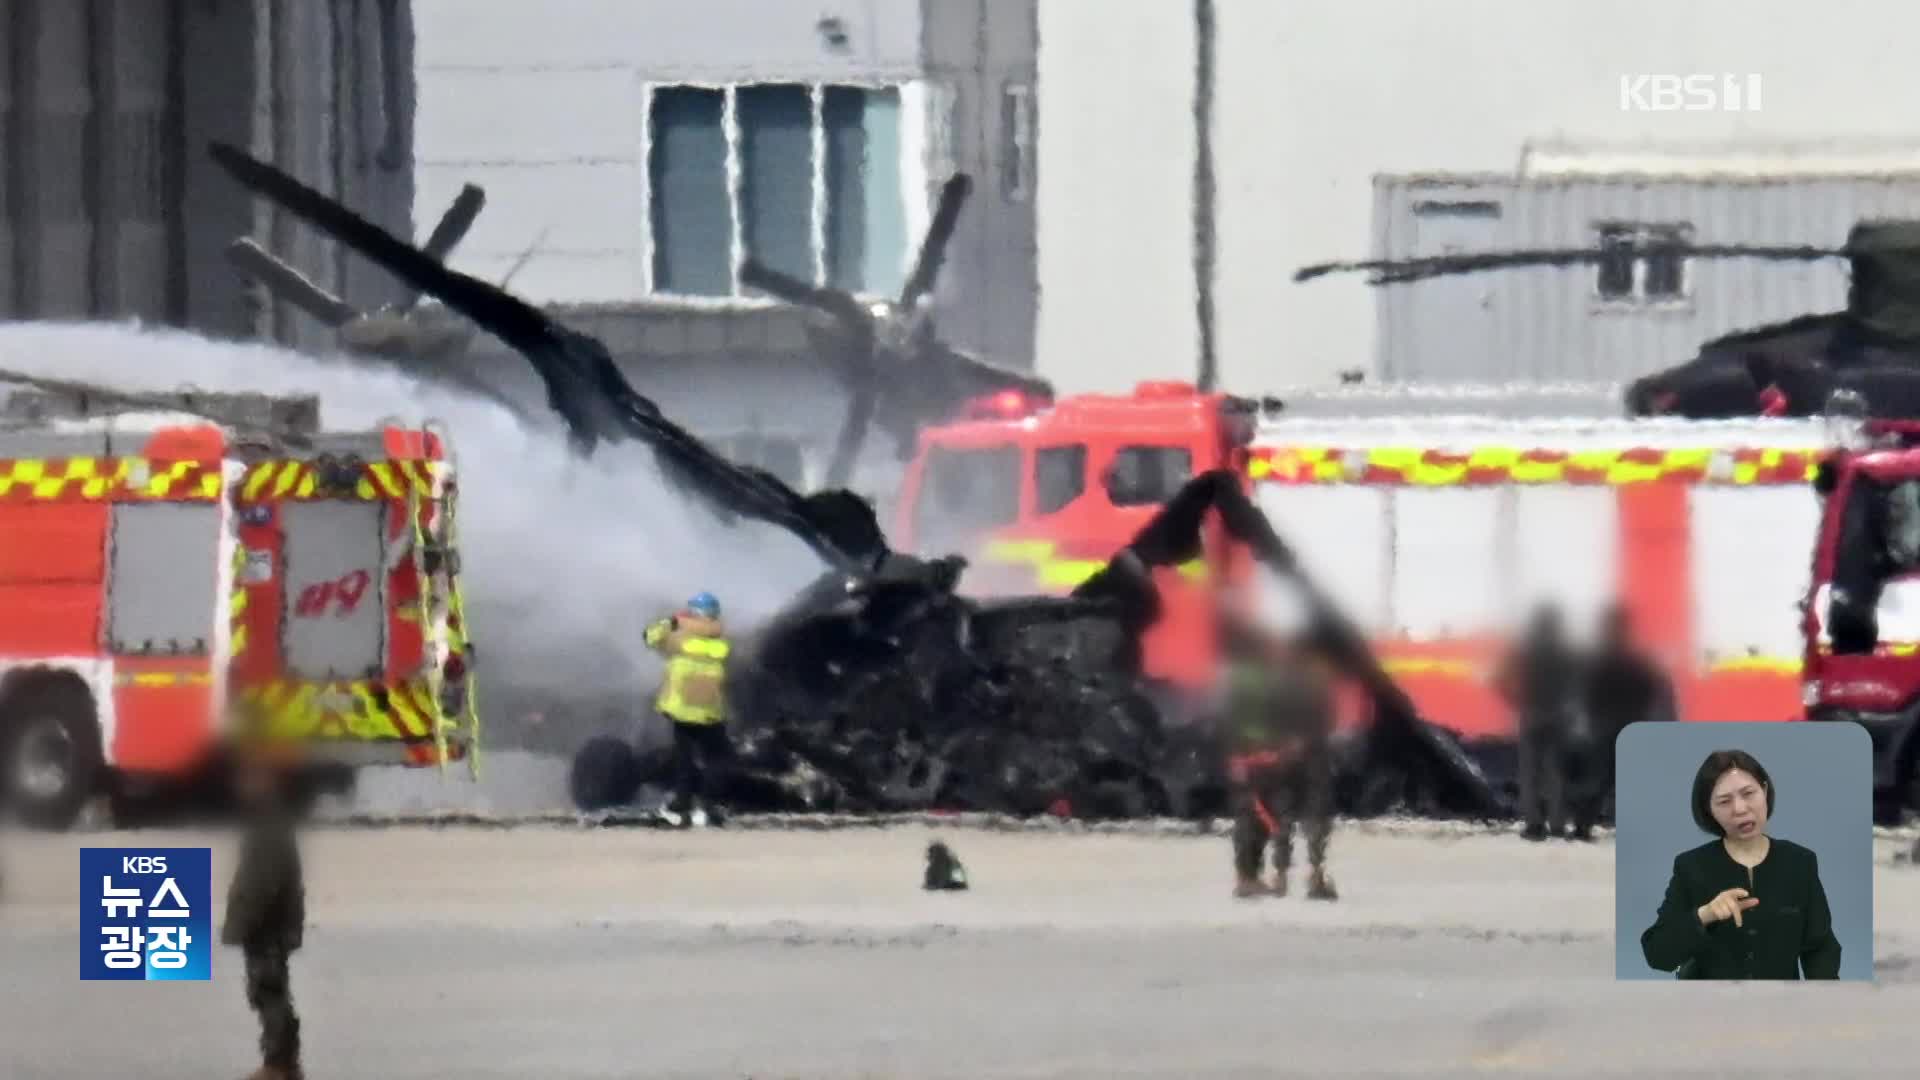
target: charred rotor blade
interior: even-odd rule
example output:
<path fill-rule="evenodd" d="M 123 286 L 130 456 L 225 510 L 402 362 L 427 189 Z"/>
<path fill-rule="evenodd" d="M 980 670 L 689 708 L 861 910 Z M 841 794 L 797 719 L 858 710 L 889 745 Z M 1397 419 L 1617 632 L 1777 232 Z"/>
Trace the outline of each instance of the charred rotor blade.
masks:
<path fill-rule="evenodd" d="M 1006 368 L 966 354 L 935 340 L 922 345 L 910 362 L 885 382 L 884 404 L 878 423 L 896 443 L 903 458 L 913 453 L 920 429 L 952 420 L 966 402 L 1011 389 L 1034 401 L 1052 401 L 1055 393 L 1051 383 L 1031 373 Z"/>
<path fill-rule="evenodd" d="M 939 367 L 941 377 L 958 396 L 973 397 L 1013 388 L 1030 397 L 1052 400 L 1055 391 L 1049 381 L 1035 374 L 1012 369 L 942 346 L 929 358 Z"/>
<path fill-rule="evenodd" d="M 865 333 L 870 331 L 871 317 L 867 310 L 845 293 L 816 287 L 793 276 L 766 266 L 753 259 L 748 259 L 742 265 L 740 273 L 743 285 L 760 290 L 791 304 L 813 308 L 827 314 L 847 326 L 850 331 Z"/>
<path fill-rule="evenodd" d="M 462 190 L 438 222 L 423 247 L 424 252 L 437 261 L 444 263 L 458 244 L 465 238 L 485 204 L 485 191 L 476 185 L 469 183 L 463 186 Z M 403 313 L 417 305 L 420 295 L 419 290 L 410 290 L 396 308 Z"/>
<path fill-rule="evenodd" d="M 565 419 L 583 453 L 601 439 L 623 436 L 646 444 L 668 480 L 724 515 L 738 515 L 771 524 L 803 541 L 831 566 L 851 575 L 865 575 L 887 552 L 872 506 L 850 493 L 832 490 L 803 497 L 766 472 L 734 465 L 686 430 L 666 419 L 655 404 L 631 387 L 600 340 L 566 328 L 538 309 L 486 282 L 455 271 L 286 174 L 217 142 L 211 149 L 216 161 L 243 185 L 277 203 L 501 339 L 529 360 L 547 385 L 550 405 Z"/>
<path fill-rule="evenodd" d="M 340 298 L 328 292 L 286 263 L 266 251 L 250 238 L 239 238 L 227 247 L 227 258 L 236 268 L 265 287 L 274 297 L 294 305 L 330 327 L 341 327 L 359 314 Z"/>
<path fill-rule="evenodd" d="M 1369 284 L 1397 284 L 1450 275 L 1531 266 L 1570 266 L 1594 264 L 1622 254 L 1598 247 L 1583 248 L 1456 254 L 1404 259 L 1333 262 L 1304 266 L 1293 275 L 1296 283 L 1341 272 L 1367 272 Z M 1756 258 L 1781 261 L 1799 261 L 1848 256 L 1856 253 L 1846 248 L 1815 246 L 1690 245 L 1677 243 L 1639 246 L 1631 249 L 1634 255 L 1655 251 L 1675 254 L 1685 258 Z"/>
<path fill-rule="evenodd" d="M 869 384 L 854 391 L 827 471 L 824 486 L 830 489 L 846 487 L 850 481 L 853 469 L 872 423 L 878 402 L 878 389 Z"/>
<path fill-rule="evenodd" d="M 1504 812 L 1505 803 L 1476 765 L 1458 746 L 1423 720 L 1412 700 L 1380 664 L 1363 635 L 1300 569 L 1291 551 L 1242 488 L 1237 473 L 1217 469 L 1191 479 L 1135 537 L 1114 561 L 1072 592 L 1076 599 L 1110 598 L 1137 613 L 1154 590 L 1150 570 L 1189 561 L 1203 552 L 1202 526 L 1209 511 L 1217 512 L 1228 535 L 1247 546 L 1259 563 L 1294 583 L 1306 605 L 1314 635 L 1328 653 L 1374 702 L 1372 734 L 1378 745 L 1393 747 L 1393 756 L 1444 777 L 1457 802 L 1481 812 Z"/>
<path fill-rule="evenodd" d="M 422 249 L 432 258 L 444 262 L 470 230 L 485 204 L 485 190 L 468 182 L 436 225 Z"/>
<path fill-rule="evenodd" d="M 609 407 L 593 385 L 592 376 L 569 358 L 568 345 L 579 336 L 532 306 L 486 283 L 451 270 L 424 252 L 400 240 L 349 209 L 277 169 L 224 144 L 214 143 L 209 151 L 216 162 L 246 188 L 282 206 L 389 271 L 412 288 L 432 294 L 528 358 L 547 387 L 549 404 L 566 422 L 574 445 L 584 453 L 615 431 Z"/>
<path fill-rule="evenodd" d="M 943 187 L 935 213 L 917 257 L 912 271 L 904 285 L 900 297 L 900 308 L 910 311 L 920 298 L 932 290 L 957 224 L 959 215 L 971 191 L 971 179 L 967 174 L 961 173 L 951 177 Z"/>

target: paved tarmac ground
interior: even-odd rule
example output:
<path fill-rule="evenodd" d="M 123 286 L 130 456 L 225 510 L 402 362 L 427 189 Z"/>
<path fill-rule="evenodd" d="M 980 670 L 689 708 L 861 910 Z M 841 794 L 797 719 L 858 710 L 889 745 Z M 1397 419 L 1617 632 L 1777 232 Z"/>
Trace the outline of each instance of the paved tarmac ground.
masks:
<path fill-rule="evenodd" d="M 554 827 L 327 829 L 308 836 L 311 929 L 292 973 L 314 1079 L 643 1077 L 1315 1077 L 1345 1075 L 1910 1076 L 1920 1004 L 1920 870 L 1896 858 L 1911 839 L 1879 840 L 1875 904 L 1878 985 L 1615 983 L 1610 843 L 1527 845 L 1516 837 L 1434 825 L 1347 825 L 1333 840 L 1341 902 L 1231 900 L 1226 838 L 945 830 L 975 884 L 970 893 L 927 894 L 918 887 L 928 827 L 682 832 Z M 230 870 L 225 839 L 191 832 L 0 837 L 0 1078 L 238 1078 L 251 1068 L 255 1027 L 242 999 L 236 952 L 220 950 L 210 984 L 81 983 L 77 978 L 77 847 L 125 843 L 215 846 L 216 892 Z"/>

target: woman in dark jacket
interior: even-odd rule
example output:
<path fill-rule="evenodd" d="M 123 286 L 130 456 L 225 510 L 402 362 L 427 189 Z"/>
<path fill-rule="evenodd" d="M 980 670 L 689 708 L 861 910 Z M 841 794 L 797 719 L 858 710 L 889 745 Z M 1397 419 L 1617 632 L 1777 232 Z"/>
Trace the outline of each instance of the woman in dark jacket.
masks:
<path fill-rule="evenodd" d="M 1841 953 L 1813 851 L 1765 832 L 1777 794 L 1765 769 L 1748 753 L 1730 749 L 1708 755 L 1697 774 L 1691 795 L 1695 823 L 1717 839 L 1678 855 L 1655 923 L 1642 934 L 1643 952 L 1649 967 L 1696 979 L 1838 979 Z"/>

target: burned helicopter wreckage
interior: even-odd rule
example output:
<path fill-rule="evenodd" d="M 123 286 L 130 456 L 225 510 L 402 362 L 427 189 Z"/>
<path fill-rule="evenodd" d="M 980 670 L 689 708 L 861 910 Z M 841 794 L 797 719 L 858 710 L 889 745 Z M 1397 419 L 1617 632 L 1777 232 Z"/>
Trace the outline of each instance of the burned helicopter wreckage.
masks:
<path fill-rule="evenodd" d="M 225 249 L 229 264 L 273 298 L 285 302 L 333 331 L 344 355 L 369 366 L 390 368 L 411 376 L 443 382 L 499 406 L 531 426 L 537 419 L 505 392 L 473 372 L 466 355 L 478 330 L 470 322 L 437 305 L 421 305 L 422 293 L 412 289 L 398 301 L 372 312 L 360 311 L 248 237 L 238 237 Z M 483 188 L 467 183 L 436 224 L 422 250 L 443 263 L 471 229 L 486 202 Z M 503 289 L 534 254 L 531 248 L 511 266 L 500 284 Z"/>
<path fill-rule="evenodd" d="M 1690 259 L 1751 258 L 1774 261 L 1848 260 L 1850 277 L 1845 310 L 1806 316 L 1724 335 L 1704 343 L 1693 359 L 1633 381 L 1625 391 L 1623 406 L 1628 416 L 1721 419 L 1762 416 L 1810 417 L 1824 414 L 1836 396 L 1856 400 L 1875 418 L 1920 419 L 1920 221 L 1857 222 L 1842 246 L 1694 245 L 1673 240 L 1655 241 L 1644 250 Z M 1371 285 L 1406 284 L 1444 276 L 1525 267 L 1594 265 L 1619 257 L 1616 251 L 1603 247 L 1467 253 L 1418 258 L 1324 263 L 1299 269 L 1296 282 L 1339 272 L 1366 272 Z"/>
<path fill-rule="evenodd" d="M 1221 763 L 1201 725 L 1164 724 L 1139 680 L 1140 636 L 1159 614 L 1151 570 L 1199 556 L 1204 522 L 1212 515 L 1265 566 L 1298 584 L 1316 632 L 1371 697 L 1375 712 L 1347 787 L 1349 808 L 1503 816 L 1509 807 L 1447 733 L 1426 723 L 1368 650 L 1365 639 L 1310 582 L 1231 472 L 1210 472 L 1188 481 L 1106 566 L 1067 596 L 978 601 L 956 591 L 966 561 L 958 556 L 927 558 L 890 550 L 870 503 L 840 488 L 802 495 L 766 472 L 730 462 L 669 419 L 626 381 L 605 346 L 496 287 L 457 272 L 283 172 L 218 144 L 213 157 L 235 178 L 497 336 L 534 366 L 578 453 L 589 454 L 601 442 L 638 441 L 650 450 L 668 483 L 727 522 L 749 520 L 776 526 L 806 543 L 829 569 L 764 626 L 743 637 L 729 690 L 737 755 L 727 799 L 738 808 L 862 811 L 944 808 L 1036 813 L 1065 803 L 1077 817 L 1212 813 L 1223 795 Z M 660 760 L 636 760 L 626 741 L 601 737 L 583 748 L 574 765 L 575 798 L 589 809 L 623 803 Z"/>

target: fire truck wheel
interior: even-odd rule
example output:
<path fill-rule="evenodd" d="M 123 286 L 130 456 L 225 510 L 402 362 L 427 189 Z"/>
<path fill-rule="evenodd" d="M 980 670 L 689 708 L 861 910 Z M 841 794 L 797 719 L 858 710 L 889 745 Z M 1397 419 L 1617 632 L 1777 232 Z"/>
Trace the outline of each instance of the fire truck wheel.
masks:
<path fill-rule="evenodd" d="M 23 822 L 38 829 L 63 830 L 73 825 L 93 791 L 103 766 L 101 738 L 90 691 L 76 680 L 56 676 L 18 684 L 0 706 L 0 772 L 6 795 Z"/>
<path fill-rule="evenodd" d="M 578 809 L 589 812 L 624 806 L 633 800 L 640 782 L 639 767 L 633 748 L 624 740 L 611 736 L 598 736 L 588 741 L 576 754 L 571 766 L 570 792 Z"/>

